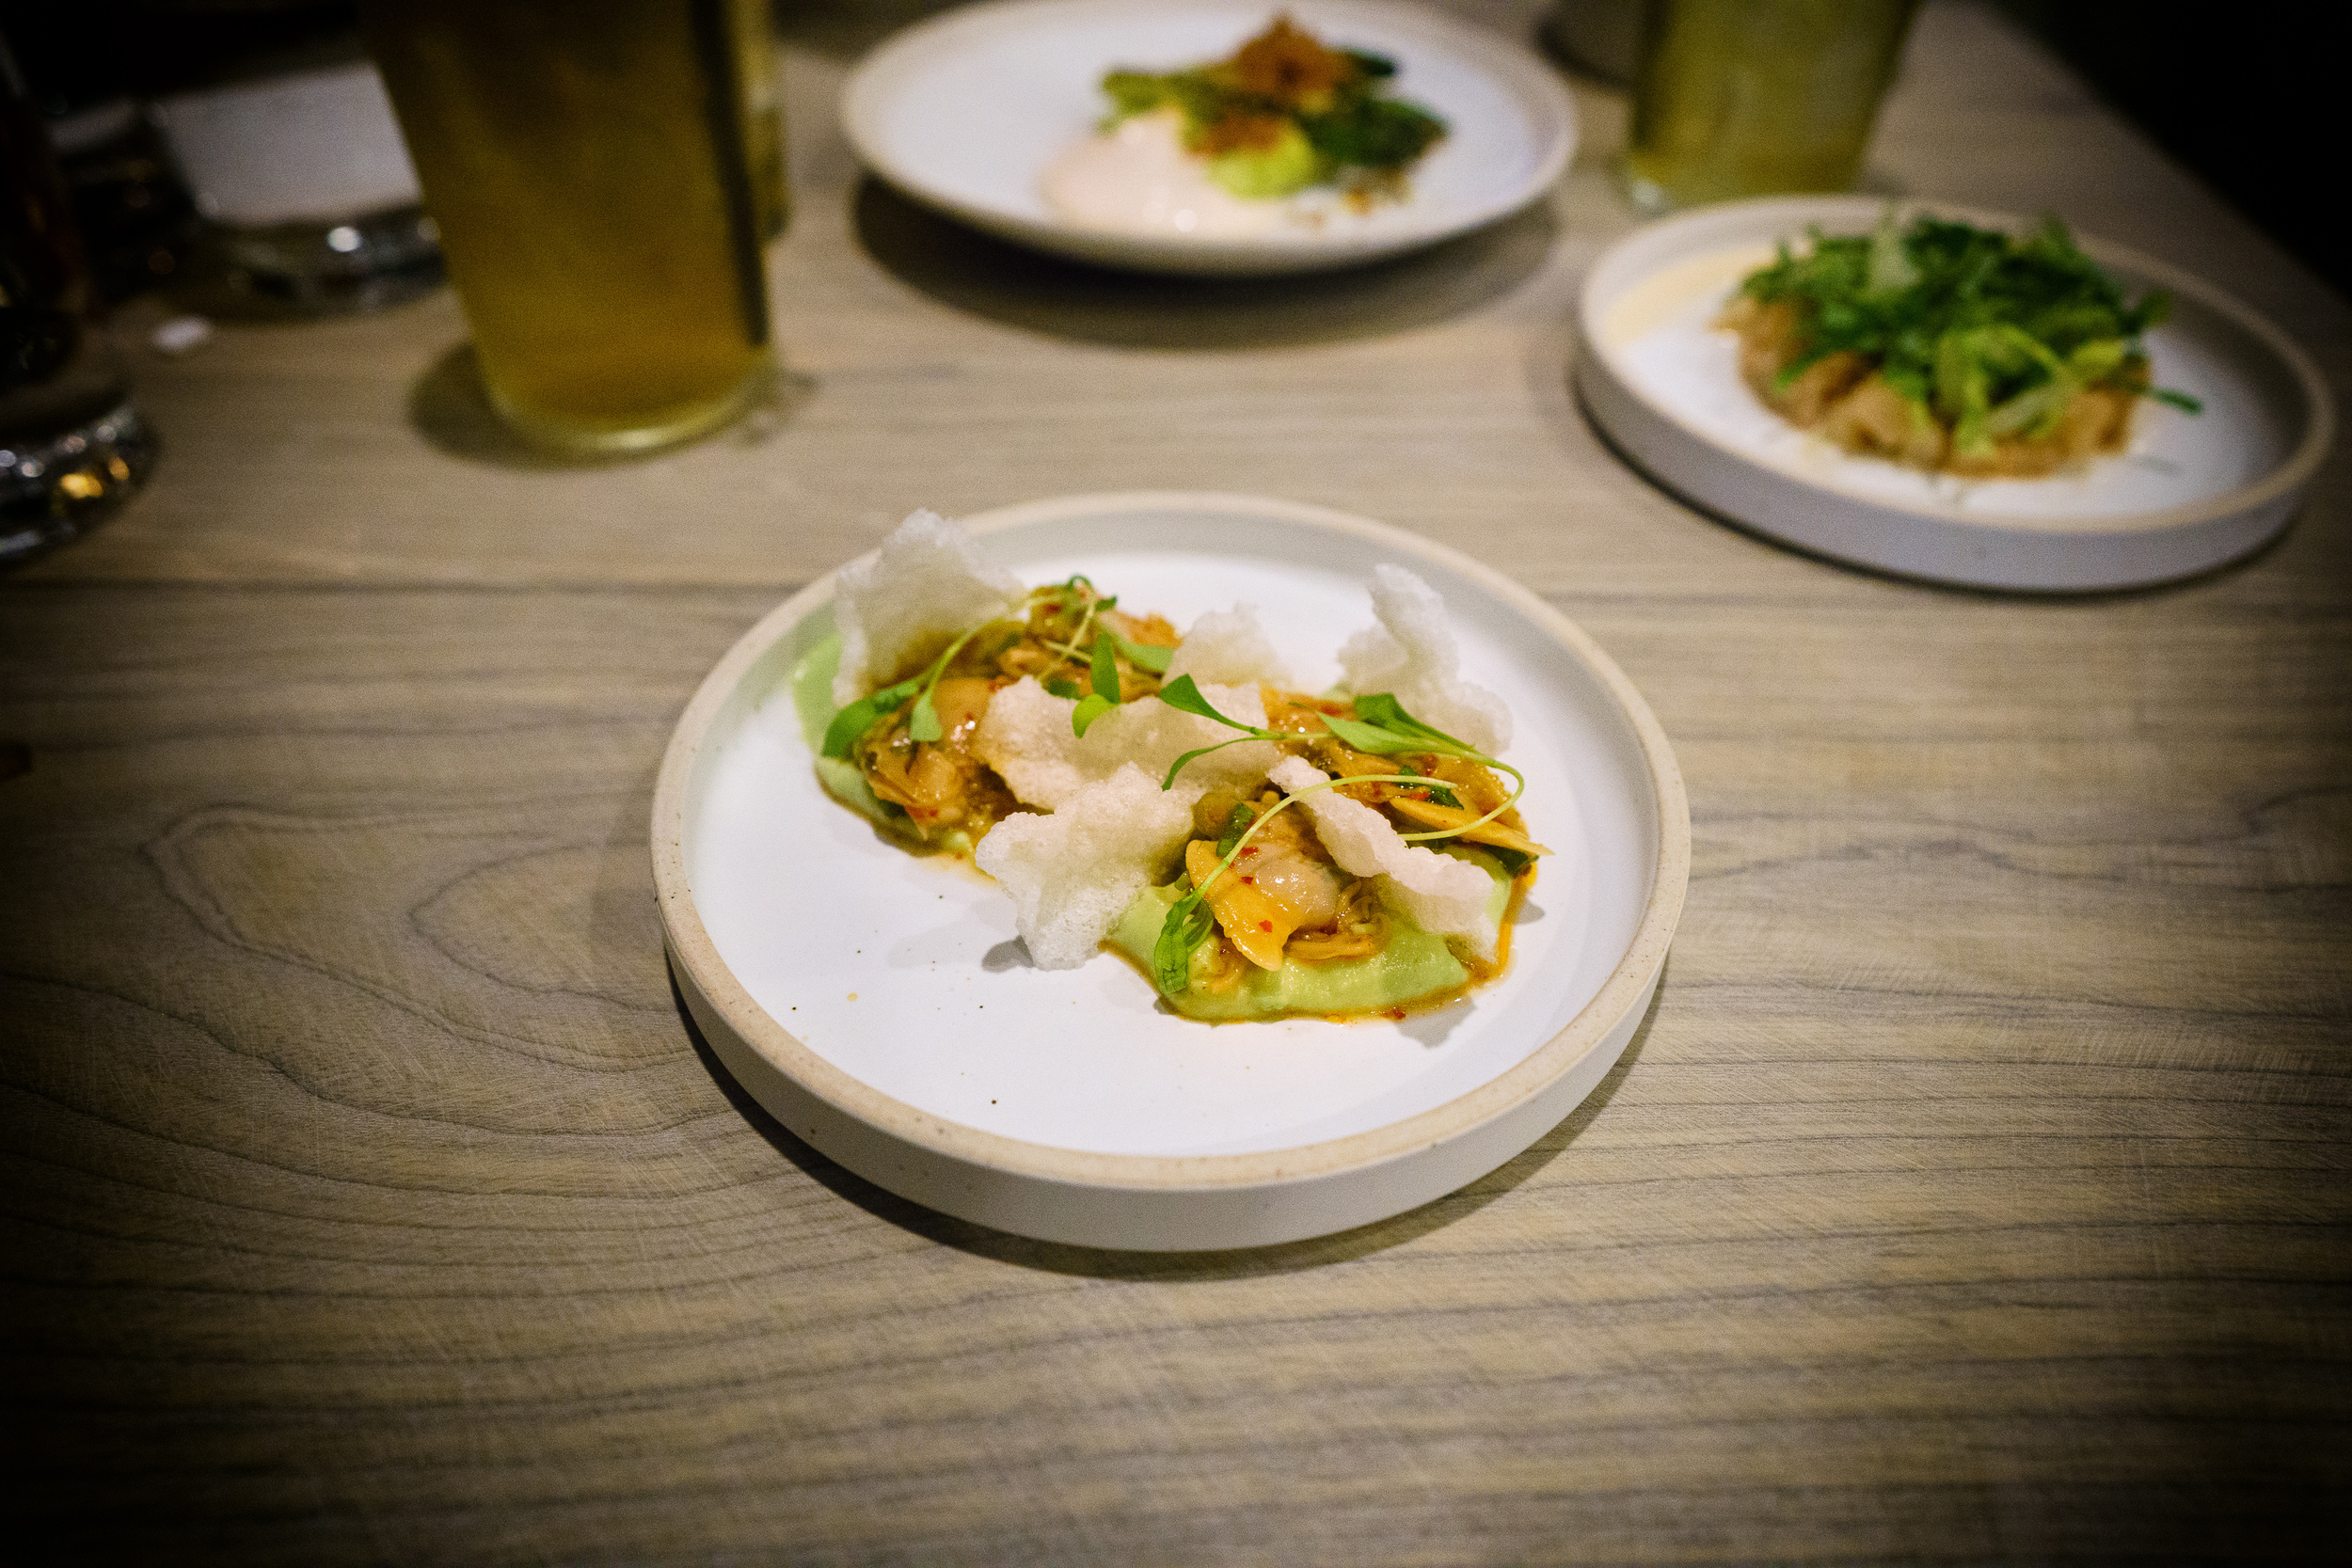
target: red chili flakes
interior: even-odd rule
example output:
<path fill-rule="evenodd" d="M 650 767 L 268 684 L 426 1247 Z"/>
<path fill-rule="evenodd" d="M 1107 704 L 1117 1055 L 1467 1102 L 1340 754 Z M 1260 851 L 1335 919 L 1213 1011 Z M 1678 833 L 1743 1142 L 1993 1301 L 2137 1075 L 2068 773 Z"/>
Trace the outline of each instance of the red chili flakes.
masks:
<path fill-rule="evenodd" d="M 1262 919 L 1259 923 L 1260 929 L 1263 932 L 1270 932 L 1272 928 L 1271 921 Z"/>

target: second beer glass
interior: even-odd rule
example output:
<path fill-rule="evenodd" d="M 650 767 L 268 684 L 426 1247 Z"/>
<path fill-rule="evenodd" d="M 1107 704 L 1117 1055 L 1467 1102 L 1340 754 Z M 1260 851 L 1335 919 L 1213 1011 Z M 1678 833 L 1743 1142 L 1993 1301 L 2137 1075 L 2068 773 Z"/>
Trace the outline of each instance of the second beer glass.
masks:
<path fill-rule="evenodd" d="M 370 40 L 392 99 L 471 329 L 485 387 L 498 412 L 529 438 L 578 453 L 643 451 L 691 439 L 730 421 L 759 396 L 770 364 L 770 329 L 759 219 L 744 135 L 745 89 L 735 10 L 763 0 L 374 0 L 364 8 Z"/>
<path fill-rule="evenodd" d="M 1857 174 L 1879 104 L 1895 72 L 1916 0 L 1649 0 L 1634 90 L 1633 119 L 1623 177 L 1636 206 L 1653 214 L 1702 202 L 1769 194 L 1848 189 Z"/>

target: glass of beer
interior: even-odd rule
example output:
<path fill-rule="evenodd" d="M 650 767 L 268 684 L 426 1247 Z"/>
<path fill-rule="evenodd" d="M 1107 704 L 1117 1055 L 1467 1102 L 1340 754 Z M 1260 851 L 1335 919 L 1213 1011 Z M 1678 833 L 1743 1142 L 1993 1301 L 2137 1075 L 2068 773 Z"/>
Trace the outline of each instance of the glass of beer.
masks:
<path fill-rule="evenodd" d="M 1623 167 L 1624 183 L 1634 203 L 1648 214 L 1709 201 L 1769 194 L 1845 190 L 1853 183 L 1881 99 L 1893 77 L 1917 0 L 1650 0 L 1635 82 L 1630 144 Z"/>
<path fill-rule="evenodd" d="M 759 196 L 748 147 L 743 10 L 765 0 L 365 0 L 362 16 L 470 326 L 483 379 L 493 405 L 525 437 L 578 455 L 641 451 L 692 439 L 731 421 L 760 397 L 771 362 Z"/>

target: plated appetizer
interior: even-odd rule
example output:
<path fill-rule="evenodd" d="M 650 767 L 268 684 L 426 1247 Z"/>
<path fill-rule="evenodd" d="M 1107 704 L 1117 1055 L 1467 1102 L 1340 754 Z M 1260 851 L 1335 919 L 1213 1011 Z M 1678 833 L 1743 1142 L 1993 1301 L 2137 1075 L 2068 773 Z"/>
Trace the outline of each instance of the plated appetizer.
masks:
<path fill-rule="evenodd" d="M 2036 478 L 2126 449 L 2138 400 L 2151 397 L 2197 412 L 2195 400 L 2152 387 L 2143 335 L 2167 314 L 2168 296 L 2153 292 L 2135 302 L 2077 247 L 2055 217 L 2026 238 L 1923 215 L 1900 229 L 1890 212 L 1871 234 L 1813 237 L 1801 256 L 1782 244 L 1777 261 L 1745 277 L 1720 324 L 1739 335 L 1740 374 L 1770 407 L 1851 452 L 1972 477 Z"/>
<path fill-rule="evenodd" d="M 1370 589 L 1375 621 L 1339 650 L 1343 687 L 1313 695 L 1295 689 L 1249 607 L 1205 614 L 1181 634 L 1159 615 L 1134 613 L 1083 577 L 1030 589 L 984 562 L 968 536 L 931 514 L 918 512 L 836 584 L 835 637 L 810 653 L 796 674 L 796 692 L 824 723 L 817 768 L 828 791 L 907 850 L 967 854 L 1006 891 L 1032 961 L 1042 970 L 1076 968 L 1106 946 L 1135 961 L 1175 1012 L 1202 1021 L 1390 1013 L 1443 1000 L 1502 971 L 1514 910 L 1547 848 L 1531 839 L 1516 806 L 1525 781 L 1497 756 L 1509 743 L 1510 715 L 1495 695 L 1458 678 L 1456 646 L 1435 592 L 1401 567 L 1379 566 Z"/>
<path fill-rule="evenodd" d="M 1406 196 L 1409 170 L 1446 133 L 1445 122 L 1425 109 L 1385 94 L 1397 71 L 1391 59 L 1366 51 L 1327 47 L 1282 15 L 1227 59 L 1166 72 L 1114 69 L 1101 84 L 1113 107 L 1096 135 L 1072 148 L 1045 171 L 1042 183 L 1048 202 L 1073 222 L 1120 231 L 1235 237 L 1262 233 L 1286 223 L 1326 221 L 1335 206 L 1361 212 Z M 1324 205 L 1299 205 L 1287 199 L 1311 191 L 1330 197 Z"/>

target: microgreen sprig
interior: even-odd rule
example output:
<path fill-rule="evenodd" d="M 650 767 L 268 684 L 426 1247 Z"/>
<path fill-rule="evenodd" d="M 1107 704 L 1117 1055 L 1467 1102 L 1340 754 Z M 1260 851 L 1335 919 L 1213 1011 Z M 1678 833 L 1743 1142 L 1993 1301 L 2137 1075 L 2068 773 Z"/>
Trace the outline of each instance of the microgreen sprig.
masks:
<path fill-rule="evenodd" d="M 1175 779 L 1184 767 L 1197 758 L 1249 739 L 1279 740 L 1289 738 L 1276 732 L 1246 724 L 1227 717 L 1214 707 L 1200 691 L 1192 676 L 1186 673 L 1163 686 L 1157 694 L 1159 700 L 1183 711 L 1202 717 L 1243 733 L 1238 738 L 1187 752 L 1174 761 L 1163 782 L 1163 791 L 1172 788 Z"/>
<path fill-rule="evenodd" d="M 1094 721 L 1119 704 L 1122 689 L 1116 663 L 1113 644 L 1106 636 L 1098 635 L 1092 644 L 1089 659 L 1089 677 L 1092 692 L 1082 699 L 1072 714 L 1073 732 L 1082 737 Z"/>
<path fill-rule="evenodd" d="M 1451 836 L 1470 832 L 1509 811 L 1525 789 L 1525 778 L 1517 768 L 1413 718 L 1388 692 L 1356 698 L 1356 720 L 1327 716 L 1324 722 L 1342 739 L 1356 750 L 1373 754 L 1426 753 L 1450 756 L 1496 768 L 1511 776 L 1515 785 L 1508 799 L 1472 822 L 1452 829 L 1399 835 L 1408 842 Z"/>
<path fill-rule="evenodd" d="M 1152 949 L 1152 965 L 1154 982 L 1163 994 L 1175 995 L 1189 987 L 1191 957 L 1215 928 L 1215 916 L 1206 904 L 1206 891 L 1232 865 L 1251 841 L 1275 816 L 1310 794 L 1357 784 L 1426 784 L 1424 777 L 1415 773 L 1333 778 L 1285 795 L 1279 801 L 1244 821 L 1244 815 L 1255 809 L 1246 804 L 1236 805 L 1217 844 L 1221 853 L 1216 867 L 1172 905 L 1164 918 Z"/>
<path fill-rule="evenodd" d="M 853 744 L 885 713 L 893 711 L 923 686 L 919 675 L 879 689 L 841 708 L 829 723 L 821 744 L 821 754 L 830 759 L 846 757 Z"/>
<path fill-rule="evenodd" d="M 1057 599 L 1081 585 L 1091 587 L 1083 577 L 1074 577 L 1064 583 L 1030 590 L 1014 616 L 994 617 L 973 626 L 961 634 L 918 675 L 879 689 L 841 708 L 829 723 L 821 744 L 821 753 L 828 758 L 845 758 L 854 742 L 882 716 L 896 709 L 911 696 L 916 700 L 909 719 L 909 736 L 917 742 L 930 743 L 943 739 L 944 730 L 931 698 L 933 691 L 957 655 L 982 630 L 1008 619 L 1025 619 L 1041 605 Z"/>
<path fill-rule="evenodd" d="M 1174 649 L 1131 642 L 1106 625 L 1097 626 L 1088 657 L 1090 694 L 1082 696 L 1071 718 L 1074 734 L 1082 737 L 1096 720 L 1121 702 L 1123 689 L 1115 659 L 1122 655 L 1144 671 L 1156 674 L 1165 673 Z M 1066 697 L 1080 695 L 1073 683 L 1057 682 L 1047 689 Z"/>
<path fill-rule="evenodd" d="M 1432 754 L 1451 756 L 1500 769 L 1514 780 L 1512 794 L 1501 804 L 1471 822 L 1454 828 L 1398 835 L 1408 842 L 1456 836 L 1489 822 L 1512 808 L 1525 788 L 1524 776 L 1517 769 L 1410 716 L 1391 694 L 1382 693 L 1355 698 L 1356 719 L 1322 715 L 1326 727 L 1354 750 L 1376 755 Z M 1227 717 L 1210 705 L 1188 674 L 1164 686 L 1157 696 L 1170 705 L 1243 732 L 1238 738 L 1188 752 L 1176 759 L 1163 782 L 1163 790 L 1171 788 L 1178 774 L 1194 759 L 1248 739 L 1295 742 L 1303 736 L 1251 726 Z M 1415 784 L 1441 789 L 1418 774 L 1406 778 L 1353 778 L 1337 781 L 1343 784 L 1383 782 Z"/>

